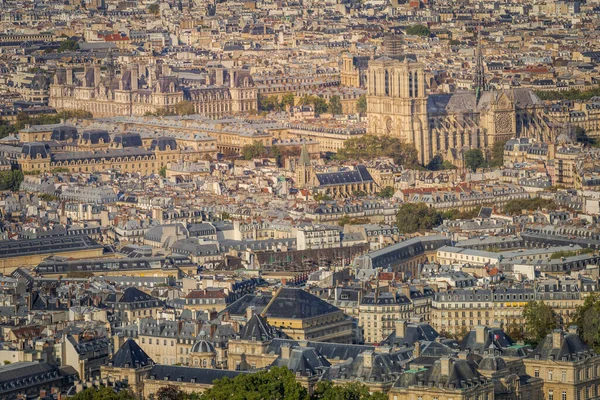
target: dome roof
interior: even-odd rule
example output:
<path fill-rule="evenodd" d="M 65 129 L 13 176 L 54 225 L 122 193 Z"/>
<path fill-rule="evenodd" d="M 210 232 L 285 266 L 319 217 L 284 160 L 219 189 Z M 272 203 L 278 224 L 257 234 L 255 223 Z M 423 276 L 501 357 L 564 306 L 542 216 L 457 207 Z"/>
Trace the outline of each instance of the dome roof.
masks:
<path fill-rule="evenodd" d="M 213 345 L 209 342 L 203 339 L 199 339 L 192 347 L 191 352 L 194 353 L 214 353 L 215 349 Z"/>
<path fill-rule="evenodd" d="M 483 370 L 496 371 L 502 370 L 506 368 L 506 363 L 503 358 L 496 356 L 486 356 L 480 361 L 479 365 L 479 369 Z"/>

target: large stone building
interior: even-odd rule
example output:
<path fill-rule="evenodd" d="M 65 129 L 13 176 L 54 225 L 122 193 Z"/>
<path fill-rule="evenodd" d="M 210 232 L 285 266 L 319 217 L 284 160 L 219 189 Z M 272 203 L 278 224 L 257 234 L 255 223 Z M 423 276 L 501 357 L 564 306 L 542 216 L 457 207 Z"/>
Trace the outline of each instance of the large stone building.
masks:
<path fill-rule="evenodd" d="M 369 62 L 367 81 L 368 85 L 367 101 L 368 109 L 368 133 L 378 135 L 389 135 L 398 137 L 416 147 L 420 162 L 426 163 L 438 154 L 445 157 L 450 149 L 475 148 L 488 148 L 498 141 L 508 140 L 512 137 L 533 137 L 540 141 L 550 141 L 552 132 L 548 117 L 544 112 L 543 104 L 531 90 L 521 88 L 499 91 L 486 89 L 484 78 L 476 79 L 475 91 L 465 91 L 448 94 L 429 94 L 423 63 L 395 60 L 385 56 Z"/>
<path fill-rule="evenodd" d="M 103 116 L 118 116 L 141 115 L 163 111 L 175 111 L 176 106 L 184 101 L 192 102 L 195 113 L 213 117 L 219 117 L 257 110 L 257 92 L 249 71 L 242 69 L 226 69 L 220 64 L 210 65 L 206 76 L 194 73 L 182 74 L 173 73 L 167 65 L 137 65 L 123 66 L 119 74 L 113 65 L 109 64 L 103 74 L 99 63 L 92 66 L 85 66 L 83 74 L 76 74 L 72 68 L 57 70 L 50 88 L 49 105 L 59 110 L 82 110 L 90 112 L 96 117 Z"/>

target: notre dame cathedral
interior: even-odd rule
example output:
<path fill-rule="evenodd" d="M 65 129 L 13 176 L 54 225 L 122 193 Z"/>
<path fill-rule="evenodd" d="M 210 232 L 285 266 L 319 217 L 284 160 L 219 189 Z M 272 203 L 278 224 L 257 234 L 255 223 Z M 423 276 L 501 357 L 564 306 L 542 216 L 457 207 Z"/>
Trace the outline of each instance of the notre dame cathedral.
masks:
<path fill-rule="evenodd" d="M 461 91 L 449 94 L 428 94 L 423 64 L 409 61 L 406 57 L 402 62 L 385 56 L 369 61 L 366 80 L 368 84 L 367 100 L 368 132 L 372 134 L 397 136 L 408 143 L 414 144 L 418 152 L 420 161 L 425 164 L 438 154 L 445 158 L 452 151 L 490 147 L 497 141 L 503 141 L 513 137 L 528 137 L 543 141 L 550 141 L 553 135 L 549 118 L 540 99 L 530 89 L 518 88 L 507 90 L 489 90 L 485 82 L 481 49 L 477 50 L 477 66 L 473 91 Z"/>

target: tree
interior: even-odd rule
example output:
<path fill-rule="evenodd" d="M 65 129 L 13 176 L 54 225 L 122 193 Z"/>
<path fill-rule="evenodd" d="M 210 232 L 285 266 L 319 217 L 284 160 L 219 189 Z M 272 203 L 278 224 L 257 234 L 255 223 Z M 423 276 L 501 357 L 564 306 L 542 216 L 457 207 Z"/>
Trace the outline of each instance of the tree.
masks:
<path fill-rule="evenodd" d="M 511 338 L 515 341 L 524 341 L 525 339 L 525 335 L 524 331 L 523 326 L 515 322 L 516 321 L 511 321 L 507 326 L 506 328 L 506 332 L 510 338 Z"/>
<path fill-rule="evenodd" d="M 261 371 L 250 374 L 241 374 L 232 379 L 226 377 L 215 381 L 212 388 L 208 389 L 202 396 L 202 400 L 258 400 L 262 399 L 279 400 L 304 400 L 308 398 L 307 390 L 295 380 L 295 376 L 291 371 L 284 367 L 274 367 L 266 371 Z"/>
<path fill-rule="evenodd" d="M 323 113 L 327 112 L 328 108 L 328 104 L 327 104 L 326 100 L 320 97 L 310 95 L 312 96 L 305 96 L 301 98 L 300 103 L 302 105 L 312 105 L 314 109 L 315 115 L 318 116 Z"/>
<path fill-rule="evenodd" d="M 356 106 L 357 110 L 358 113 L 362 115 L 366 114 L 367 110 L 367 102 L 366 95 L 363 94 L 358 98 Z"/>
<path fill-rule="evenodd" d="M 258 98 L 258 107 L 259 111 L 277 111 L 281 110 L 282 107 L 278 101 L 277 97 L 275 96 L 267 96 L 259 95 Z"/>
<path fill-rule="evenodd" d="M 185 394 L 178 388 L 172 385 L 168 385 L 160 388 L 157 392 L 155 398 L 157 400 L 185 400 Z"/>
<path fill-rule="evenodd" d="M 11 191 L 18 191 L 21 183 L 22 183 L 24 176 L 22 170 L 10 170 L 6 171 L 0 171 L 0 191 L 10 190 Z"/>
<path fill-rule="evenodd" d="M 407 35 L 426 36 L 430 36 L 431 33 L 428 27 L 425 26 L 420 24 L 415 25 L 411 26 L 405 30 Z"/>
<path fill-rule="evenodd" d="M 193 103 L 189 101 L 182 101 L 177 104 L 176 103 L 175 110 L 176 114 L 182 116 L 188 115 L 195 114 L 195 108 Z"/>
<path fill-rule="evenodd" d="M 241 153 L 243 158 L 246 160 L 253 160 L 251 159 L 266 157 L 267 153 L 266 149 L 263 143 L 256 140 L 253 144 L 249 145 L 245 145 L 242 149 Z"/>
<path fill-rule="evenodd" d="M 475 172 L 477 168 L 483 167 L 485 165 L 485 161 L 483 153 L 480 149 L 472 149 L 465 152 L 464 156 L 464 160 L 465 166 Z"/>
<path fill-rule="evenodd" d="M 293 107 L 295 104 L 295 97 L 294 93 L 286 93 L 282 98 L 282 99 L 281 103 L 283 107 L 287 106 L 289 107 Z"/>
<path fill-rule="evenodd" d="M 154 3 L 150 5 L 149 5 L 147 9 L 148 9 L 148 12 L 156 16 L 160 13 L 160 7 L 159 3 Z"/>
<path fill-rule="evenodd" d="M 79 49 L 79 45 L 77 41 L 69 39 L 68 39 L 61 41 L 61 42 L 57 51 L 59 53 L 61 53 L 67 51 L 75 51 Z"/>
<path fill-rule="evenodd" d="M 342 114 L 342 111 L 343 113 L 341 101 L 339 96 L 335 95 L 334 95 L 330 97 L 329 102 L 328 109 L 331 114 L 335 115 Z"/>
<path fill-rule="evenodd" d="M 90 387 L 74 395 L 71 399 L 74 400 L 134 400 L 135 398 L 128 390 L 124 389 L 117 392 L 112 388 L 103 386 L 98 388 L 94 387 Z"/>
<path fill-rule="evenodd" d="M 443 222 L 442 215 L 436 210 L 423 203 L 408 203 L 402 205 L 399 209 L 396 216 L 397 225 L 401 233 L 413 233 L 431 229 L 439 225 Z"/>
<path fill-rule="evenodd" d="M 526 304 L 523 311 L 523 315 L 525 319 L 526 339 L 530 344 L 535 345 L 539 344 L 557 325 L 557 316 L 553 309 L 547 305 L 542 301 L 533 301 Z"/>
<path fill-rule="evenodd" d="M 582 340 L 585 342 L 597 352 L 600 352 L 600 296 L 596 293 L 592 293 L 587 297 L 582 305 L 578 306 L 573 317 L 573 322 L 578 328 L 578 333 Z"/>
<path fill-rule="evenodd" d="M 493 144 L 491 152 L 491 158 L 489 164 L 489 166 L 494 167 L 501 167 L 503 164 L 504 148 L 506 144 L 506 140 L 502 141 L 497 141 Z"/>
<path fill-rule="evenodd" d="M 392 198 L 395 192 L 394 188 L 390 186 L 385 186 L 377 195 L 378 197 L 385 198 Z"/>
<path fill-rule="evenodd" d="M 550 199 L 544 199 L 537 197 L 536 198 L 522 199 L 516 199 L 510 200 L 505 204 L 503 212 L 507 214 L 514 215 L 521 214 L 523 210 L 534 211 L 540 209 L 556 210 L 558 207 L 554 201 Z"/>
<path fill-rule="evenodd" d="M 168 167 L 164 166 L 159 169 L 159 174 L 162 178 L 166 178 L 166 172 L 167 168 Z"/>
<path fill-rule="evenodd" d="M 369 160 L 380 157 L 389 157 L 393 159 L 396 164 L 402 165 L 408 168 L 419 166 L 416 148 L 403 142 L 399 138 L 388 136 L 363 135 L 349 139 L 344 142 L 344 147 L 337 152 L 336 158 L 343 161 L 353 160 L 357 161 L 364 160 Z"/>
<path fill-rule="evenodd" d="M 389 398 L 381 392 L 370 393 L 367 386 L 361 383 L 357 382 L 348 383 L 344 385 L 335 385 L 329 380 L 320 381 L 316 386 L 312 398 L 314 400 L 383 400 Z"/>

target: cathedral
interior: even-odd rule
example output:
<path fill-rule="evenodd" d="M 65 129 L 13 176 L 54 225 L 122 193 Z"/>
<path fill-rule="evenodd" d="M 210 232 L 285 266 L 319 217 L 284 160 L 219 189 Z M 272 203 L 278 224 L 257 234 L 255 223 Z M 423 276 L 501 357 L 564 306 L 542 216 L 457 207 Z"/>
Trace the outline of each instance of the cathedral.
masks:
<path fill-rule="evenodd" d="M 208 73 L 184 72 L 175 73 L 165 64 L 160 65 L 154 64 L 148 65 L 136 64 L 122 67 L 119 74 L 110 62 L 104 72 L 100 65 L 86 66 L 82 74 L 76 74 L 72 68 L 57 70 L 50 88 L 49 105 L 59 110 L 81 110 L 90 112 L 96 117 L 141 115 L 163 111 L 174 111 L 179 103 L 187 100 L 193 104 L 194 112 L 212 118 L 219 118 L 223 116 L 249 112 L 257 110 L 257 91 L 249 71 L 242 69 L 227 69 L 218 63 L 208 66 Z"/>
<path fill-rule="evenodd" d="M 504 141 L 514 137 L 531 137 L 543 142 L 550 141 L 552 134 L 551 124 L 540 99 L 530 89 L 518 88 L 507 90 L 489 90 L 485 83 L 481 51 L 478 47 L 477 68 L 473 91 L 465 91 L 448 94 L 428 94 L 423 64 L 405 59 L 401 61 L 384 56 L 370 61 L 368 65 L 367 78 L 368 85 L 367 100 L 368 130 L 370 134 L 396 136 L 416 147 L 420 162 L 425 164 L 438 154 L 445 158 L 450 151 L 457 149 L 489 148 L 497 141 Z"/>

